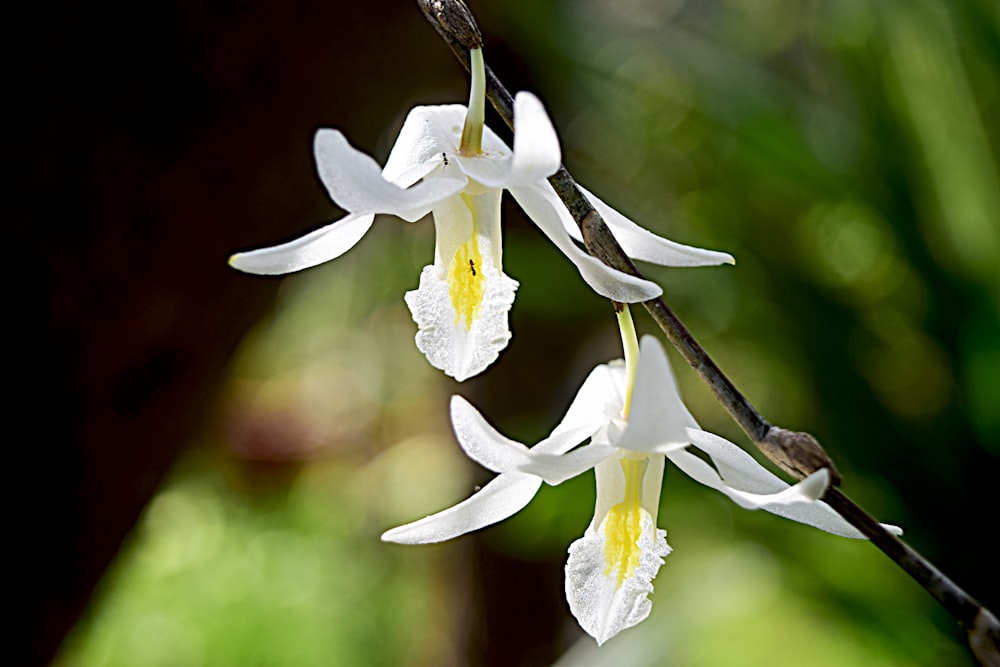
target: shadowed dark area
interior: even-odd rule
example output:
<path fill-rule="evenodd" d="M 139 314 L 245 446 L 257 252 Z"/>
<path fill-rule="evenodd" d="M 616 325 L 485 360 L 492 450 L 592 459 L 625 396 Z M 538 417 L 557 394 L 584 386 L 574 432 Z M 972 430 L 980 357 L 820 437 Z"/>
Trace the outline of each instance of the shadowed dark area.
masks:
<path fill-rule="evenodd" d="M 399 56 L 384 44 L 428 43 L 420 14 L 407 3 L 270 2 L 23 4 L 8 28 L 22 36 L 11 74 L 17 103 L 8 132 L 8 165 L 14 165 L 6 225 L 16 287 L 7 292 L 15 339 L 13 393 L 17 436 L 10 443 L 19 462 L 11 469 L 19 507 L 10 539 L 18 561 L 12 610 L 17 608 L 13 655 L 17 664 L 44 664 L 85 605 L 96 582 L 170 464 L 203 415 L 226 360 L 247 327 L 270 299 L 278 282 L 251 279 L 228 269 L 224 260 L 234 249 L 293 234 L 331 215 L 308 158 L 312 131 L 327 119 L 349 120 L 352 139 L 374 149 L 382 121 L 365 112 L 434 86 L 432 65 L 403 78 L 394 67 Z M 448 67 L 444 50 L 428 55 Z"/>

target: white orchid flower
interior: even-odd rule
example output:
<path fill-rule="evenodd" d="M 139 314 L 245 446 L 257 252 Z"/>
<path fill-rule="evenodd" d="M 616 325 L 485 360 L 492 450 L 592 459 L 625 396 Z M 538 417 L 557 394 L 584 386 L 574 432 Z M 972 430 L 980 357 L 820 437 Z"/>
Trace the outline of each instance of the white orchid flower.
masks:
<path fill-rule="evenodd" d="M 500 202 L 503 189 L 509 191 L 539 228 L 576 267 L 586 282 L 600 295 L 622 303 L 641 302 L 662 294 L 657 284 L 611 269 L 579 248 L 580 232 L 545 178 L 556 172 L 562 159 L 558 138 L 542 103 L 531 93 L 518 93 L 514 105 L 514 146 L 512 150 L 484 124 L 484 73 L 481 50 L 473 50 L 471 105 L 417 106 L 409 112 L 383 170 L 372 158 L 352 147 L 340 131 L 324 128 L 315 135 L 314 150 L 319 176 L 332 200 L 348 213 L 342 219 L 285 244 L 233 255 L 229 263 L 239 270 L 260 274 L 282 274 L 302 270 L 338 257 L 357 244 L 373 224 L 375 214 L 391 214 L 411 223 L 432 212 L 436 229 L 435 261 L 421 271 L 418 289 L 406 293 L 405 300 L 418 327 L 416 342 L 431 364 L 460 381 L 478 374 L 494 361 L 510 339 L 508 316 L 518 283 L 502 272 Z M 648 232 L 587 193 L 624 248 L 633 258 L 669 266 L 702 266 L 734 262 L 729 254 L 683 246 Z"/>
<path fill-rule="evenodd" d="M 473 496 L 446 510 L 384 533 L 382 540 L 410 544 L 440 542 L 504 520 L 527 505 L 544 482 L 554 485 L 594 467 L 596 473 L 597 495 L 594 518 L 583 537 L 570 545 L 564 586 L 570 609 L 584 630 L 601 643 L 646 618 L 651 608 L 652 581 L 670 551 L 665 531 L 655 528 L 665 459 L 697 481 L 720 492 L 744 508 L 763 510 L 846 537 L 864 537 L 819 499 L 829 484 L 829 472 L 824 468 L 791 487 L 771 473 L 735 444 L 699 428 L 681 401 L 663 349 L 656 339 L 646 336 L 640 346 L 626 343 L 626 364 L 618 361 L 596 367 L 585 381 L 566 414 L 550 436 L 530 448 L 499 435 L 469 403 L 456 395 L 451 402 L 451 417 L 459 443 L 470 457 L 499 475 Z M 713 463 L 693 452 L 696 448 Z M 590 437 L 590 444 L 575 448 Z M 635 367 L 634 382 L 628 377 Z"/>

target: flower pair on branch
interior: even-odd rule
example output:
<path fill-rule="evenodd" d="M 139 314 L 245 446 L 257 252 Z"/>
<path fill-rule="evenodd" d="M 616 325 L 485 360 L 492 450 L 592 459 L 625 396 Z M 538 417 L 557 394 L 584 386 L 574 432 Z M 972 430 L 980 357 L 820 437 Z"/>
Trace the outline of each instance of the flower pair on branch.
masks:
<path fill-rule="evenodd" d="M 232 256 L 231 266 L 251 273 L 280 274 L 301 270 L 341 256 L 361 240 L 379 214 L 390 214 L 412 223 L 431 212 L 436 229 L 435 257 L 405 299 L 418 328 L 416 342 L 431 364 L 460 381 L 484 371 L 510 340 L 508 318 L 518 283 L 503 273 L 500 200 L 506 189 L 545 236 L 573 263 L 588 286 L 616 303 L 626 359 L 596 366 L 552 435 L 530 448 L 501 436 L 464 398 L 452 398 L 451 418 L 459 443 L 471 458 L 500 475 L 472 497 L 439 513 L 384 533 L 383 540 L 405 543 L 439 542 L 496 523 L 526 507 L 543 483 L 554 485 L 594 468 L 598 496 L 593 520 L 584 535 L 570 546 L 566 572 L 566 594 L 572 614 L 600 644 L 649 615 L 652 580 L 671 549 L 655 524 L 666 460 L 697 481 L 720 492 L 745 508 L 761 509 L 844 536 L 862 536 L 819 499 L 828 488 L 831 473 L 823 467 L 791 487 L 767 471 L 739 447 L 699 428 L 681 401 L 661 343 L 647 336 L 639 346 L 626 304 L 651 300 L 662 293 L 655 283 L 608 266 L 581 249 L 581 231 L 546 178 L 560 169 L 561 155 L 557 136 L 541 102 L 529 93 L 518 93 L 513 106 L 514 134 L 513 151 L 484 124 L 484 65 L 480 48 L 470 51 L 472 81 L 469 105 L 416 106 L 407 117 L 384 168 L 351 146 L 338 130 L 319 130 L 313 143 L 319 175 L 333 201 L 347 212 L 344 218 L 289 243 Z M 729 254 L 681 245 L 650 233 L 584 190 L 584 196 L 604 220 L 629 258 L 683 268 L 734 262 Z"/>

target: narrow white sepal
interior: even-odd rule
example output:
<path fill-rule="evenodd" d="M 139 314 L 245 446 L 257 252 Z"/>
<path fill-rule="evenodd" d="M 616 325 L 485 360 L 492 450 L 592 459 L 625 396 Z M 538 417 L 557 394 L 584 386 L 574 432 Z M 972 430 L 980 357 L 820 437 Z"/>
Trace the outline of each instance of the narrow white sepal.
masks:
<path fill-rule="evenodd" d="M 606 204 L 592 193 L 581 187 L 581 189 L 600 214 L 627 255 L 634 259 L 671 267 L 694 267 L 727 264 L 735 264 L 735 259 L 728 253 L 685 245 L 659 236 L 644 228 Z"/>
<path fill-rule="evenodd" d="M 561 163 L 561 150 L 556 132 L 542 102 L 533 94 L 526 92 L 520 92 L 515 96 L 514 107 L 514 151 L 510 177 L 505 185 L 509 187 L 528 184 L 549 177 L 557 171 Z"/>
<path fill-rule="evenodd" d="M 337 221 L 289 242 L 279 245 L 241 253 L 236 253 L 229 258 L 229 264 L 240 271 L 263 275 L 275 275 L 291 273 L 318 265 L 336 258 L 345 253 L 358 243 L 371 227 L 375 216 L 370 215 L 349 215 Z"/>
<path fill-rule="evenodd" d="M 624 433 L 616 445 L 621 448 L 636 451 L 666 453 L 687 446 L 690 441 L 687 434 L 687 413 L 683 405 L 664 350 L 660 342 L 652 336 L 647 335 L 642 338 L 628 422 Z"/>
<path fill-rule="evenodd" d="M 386 531 L 380 538 L 384 541 L 405 544 L 421 544 L 442 542 L 482 528 L 506 519 L 524 508 L 534 497 L 541 485 L 541 479 L 531 475 L 519 473 L 507 473 L 498 476 L 472 496 L 454 506 L 424 518 Z"/>
<path fill-rule="evenodd" d="M 790 503 L 778 503 L 764 500 L 787 491 L 789 485 L 763 467 L 743 449 L 719 436 L 699 429 L 689 428 L 688 435 L 694 446 L 708 454 L 715 467 L 708 466 L 703 460 L 685 451 L 671 453 L 667 455 L 672 462 L 694 479 L 724 493 L 742 506 L 749 507 L 734 496 L 741 496 L 747 502 L 756 503 L 759 508 L 779 516 L 818 528 L 836 535 L 862 540 L 865 536 L 822 501 L 809 502 L 806 497 Z M 828 483 L 828 477 L 821 476 L 822 470 L 800 482 L 797 486 L 809 483 L 816 486 L 806 487 L 805 494 L 818 498 L 825 492 L 825 486 L 820 490 L 820 482 Z M 903 531 L 895 525 L 882 524 L 888 531 L 898 535 Z"/>
<path fill-rule="evenodd" d="M 696 267 L 735 263 L 734 258 L 728 253 L 688 246 L 657 235 L 639 225 L 608 205 L 580 185 L 581 190 L 605 221 L 614 236 L 628 256 L 634 259 L 671 267 Z M 583 242 L 582 233 L 550 184 L 546 182 L 539 187 L 540 194 L 552 204 L 566 233 L 577 242 Z"/>
<path fill-rule="evenodd" d="M 600 364 L 593 369 L 582 384 L 560 423 L 552 431 L 551 438 L 565 431 L 580 428 L 589 429 L 592 434 L 611 421 L 620 418 L 623 402 L 622 387 L 624 383 L 624 369 L 618 361 L 607 364 Z M 547 443 L 547 439 L 537 444 L 533 449 L 554 453 L 561 453 L 566 450 L 553 450 Z"/>
<path fill-rule="evenodd" d="M 464 176 L 456 178 L 444 176 L 442 172 L 434 178 L 428 178 L 408 188 L 402 188 L 383 177 L 381 168 L 371 157 L 352 147 L 340 131 L 329 129 L 320 129 L 314 138 L 314 150 L 318 174 L 332 200 L 349 213 L 360 214 L 380 213 L 394 215 L 411 222 L 423 217 L 437 204 L 463 190 L 468 182 Z"/>
<path fill-rule="evenodd" d="M 768 509 L 800 503 L 812 503 L 822 496 L 829 484 L 829 471 L 821 469 L 792 487 L 769 472 L 746 452 L 733 443 L 715 434 L 693 428 L 687 430 L 690 442 L 710 456 L 715 467 L 687 451 L 667 453 L 668 458 L 683 471 L 698 482 L 722 492 L 738 504 L 747 509 Z"/>
<path fill-rule="evenodd" d="M 634 573 L 619 585 L 616 571 L 609 572 L 604 554 L 606 518 L 597 529 L 589 528 L 586 534 L 571 545 L 565 571 L 565 591 L 571 612 L 585 631 L 600 645 L 621 631 L 637 624 L 648 616 L 652 605 L 647 596 L 653 591 L 652 581 L 671 550 L 665 539 L 666 531 L 656 529 L 651 516 L 643 510 L 641 520 L 641 534 L 638 545 L 641 551 L 640 562 Z"/>
<path fill-rule="evenodd" d="M 662 294 L 662 289 L 653 282 L 638 278 L 609 267 L 576 246 L 563 226 L 556 208 L 543 194 L 543 190 L 549 183 L 543 182 L 527 186 L 510 188 L 511 194 L 529 217 L 548 238 L 576 267 L 587 284 L 600 295 L 620 303 L 635 303 L 649 300 Z"/>
<path fill-rule="evenodd" d="M 471 459 L 495 472 L 522 472 L 536 475 L 553 486 L 594 467 L 600 461 L 617 452 L 616 448 L 604 445 L 591 445 L 565 453 L 590 436 L 598 426 L 586 424 L 551 436 L 531 450 L 523 444 L 509 439 L 495 430 L 470 403 L 460 396 L 455 395 L 451 401 L 451 419 L 456 436 L 462 448 Z"/>
<path fill-rule="evenodd" d="M 462 127 L 467 110 L 463 104 L 420 106 L 412 108 L 405 120 L 382 171 L 383 178 L 401 187 L 409 187 L 436 167 L 450 161 L 459 146 Z"/>

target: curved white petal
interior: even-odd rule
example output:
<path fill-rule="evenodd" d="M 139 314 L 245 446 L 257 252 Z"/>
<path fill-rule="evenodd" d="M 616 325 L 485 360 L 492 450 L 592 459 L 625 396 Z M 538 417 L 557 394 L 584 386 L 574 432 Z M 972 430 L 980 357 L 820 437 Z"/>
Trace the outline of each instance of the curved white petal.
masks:
<path fill-rule="evenodd" d="M 482 155 L 468 156 L 457 155 L 452 158 L 467 177 L 473 181 L 489 188 L 505 188 L 510 178 L 513 162 L 511 150 L 504 145 L 500 148 L 488 149 L 484 146 Z"/>
<path fill-rule="evenodd" d="M 338 257 L 356 245 L 373 224 L 374 214 L 366 215 L 350 215 L 292 241 L 279 245 L 242 253 L 236 253 L 229 258 L 229 264 L 239 270 L 254 274 L 273 275 L 290 273 L 312 267 Z"/>
<path fill-rule="evenodd" d="M 793 486 L 786 485 L 780 490 L 766 494 L 748 492 L 727 485 L 712 466 L 697 456 L 687 451 L 676 451 L 666 455 L 674 464 L 694 480 L 719 491 L 745 509 L 761 509 L 770 510 L 774 507 L 799 503 L 813 503 L 824 493 L 829 483 L 829 472 L 825 469 L 820 470 Z"/>
<path fill-rule="evenodd" d="M 735 264 L 734 258 L 728 253 L 698 248 L 678 243 L 657 235 L 640 226 L 605 203 L 586 189 L 581 189 L 600 214 L 627 255 L 634 259 L 672 267 L 691 267 L 727 264 Z"/>
<path fill-rule="evenodd" d="M 425 176 L 435 167 L 451 161 L 452 157 L 458 149 L 463 125 L 467 110 L 464 105 L 415 106 L 408 114 L 382 171 L 383 178 L 401 187 L 409 187 Z"/>
<path fill-rule="evenodd" d="M 558 170 L 561 163 L 561 152 L 557 134 L 542 102 L 533 94 L 526 92 L 518 92 L 514 99 L 514 154 L 511 173 L 506 186 L 526 185 L 550 176 Z"/>
<path fill-rule="evenodd" d="M 812 502 L 821 497 L 829 483 L 828 471 L 820 470 L 792 487 L 767 470 L 743 449 L 719 436 L 699 429 L 689 428 L 687 432 L 691 443 L 706 453 L 711 458 L 714 468 L 698 457 L 688 452 L 672 453 L 667 456 L 684 471 L 698 481 L 723 492 L 743 507 L 767 509 L 768 504 L 787 504 L 799 502 Z M 788 494 L 788 489 L 797 487 L 802 495 Z"/>
<path fill-rule="evenodd" d="M 531 219 L 550 240 L 577 268 L 584 280 L 600 295 L 621 303 L 634 303 L 649 300 L 662 294 L 661 288 L 654 283 L 629 275 L 607 266 L 576 246 L 564 228 L 556 209 L 544 194 L 544 189 L 551 186 L 545 181 L 528 186 L 510 188 L 511 193 Z"/>
<path fill-rule="evenodd" d="M 473 406 L 460 396 L 452 396 L 451 407 L 451 419 L 458 441 L 468 456 L 485 467 L 496 472 L 507 472 L 514 471 L 534 474 L 550 484 L 555 485 L 594 467 L 599 461 L 617 452 L 616 448 L 603 445 L 590 445 L 565 454 L 561 452 L 571 449 L 591 435 L 596 426 L 584 425 L 547 438 L 544 449 L 530 449 L 521 443 L 508 439 L 494 429 Z M 548 453 L 547 448 L 561 453 Z"/>
<path fill-rule="evenodd" d="M 601 364 L 595 367 L 584 381 L 559 424 L 554 428 L 550 437 L 537 444 L 533 449 L 553 453 L 559 453 L 566 450 L 555 450 L 547 443 L 552 438 L 565 431 L 576 429 L 581 427 L 593 434 L 603 425 L 613 420 L 621 418 L 624 402 L 623 386 L 625 381 L 625 370 L 619 363 L 613 362 L 609 364 Z"/>
<path fill-rule="evenodd" d="M 442 175 L 427 179 L 407 189 L 402 188 L 385 179 L 377 163 L 369 156 L 352 147 L 342 133 L 336 130 L 320 129 L 314 138 L 314 150 L 318 173 L 332 200 L 340 207 L 353 214 L 383 213 L 395 215 L 409 221 L 414 221 L 425 215 L 439 202 L 461 191 L 468 181 L 463 177 L 453 177 Z"/>
<path fill-rule="evenodd" d="M 614 236 L 628 256 L 634 259 L 672 267 L 692 267 L 736 263 L 732 256 L 724 252 L 702 249 L 677 243 L 648 231 L 603 202 L 592 193 L 580 186 L 581 190 L 605 221 Z M 582 232 L 549 183 L 544 186 L 540 185 L 541 193 L 551 204 L 556 212 L 564 230 L 571 238 L 579 242 L 583 243 Z"/>
<path fill-rule="evenodd" d="M 758 494 L 770 494 L 786 489 L 789 485 L 766 469 L 744 450 L 721 436 L 699 429 L 688 429 L 688 436 L 692 444 L 708 454 L 722 479 L 730 486 L 745 491 Z"/>
<path fill-rule="evenodd" d="M 711 457 L 715 470 L 690 452 L 676 452 L 668 454 L 668 458 L 696 480 L 723 492 L 740 505 L 749 507 L 734 496 L 756 498 L 758 507 L 772 513 L 840 536 L 863 539 L 862 534 L 822 501 L 809 502 L 808 497 L 820 498 L 825 491 L 828 478 L 821 475 L 825 470 L 818 471 L 797 484 L 804 493 L 803 499 L 786 504 L 778 504 L 765 500 L 787 492 L 789 485 L 767 470 L 741 448 L 715 434 L 692 428 L 687 431 L 691 442 Z M 903 532 L 897 527 L 883 524 L 885 528 L 896 535 Z"/>
<path fill-rule="evenodd" d="M 665 538 L 665 531 L 656 529 L 652 517 L 642 510 L 641 533 L 636 545 L 640 553 L 638 565 L 632 573 L 620 580 L 616 569 L 609 569 L 605 552 L 607 519 L 595 530 L 590 528 L 585 535 L 570 546 L 565 573 L 565 591 L 571 612 L 586 632 L 595 638 L 599 646 L 621 631 L 642 621 L 649 615 L 652 605 L 647 595 L 653 591 L 652 581 L 670 550 Z"/>
<path fill-rule="evenodd" d="M 423 544 L 445 541 L 501 521 L 520 511 L 530 502 L 541 486 L 542 480 L 534 476 L 520 473 L 505 473 L 495 478 L 474 495 L 454 506 L 419 520 L 386 531 L 381 537 L 383 541 L 407 544 Z"/>
<path fill-rule="evenodd" d="M 627 426 L 620 441 L 616 443 L 619 447 L 636 451 L 665 453 L 687 446 L 690 442 L 687 433 L 688 413 L 683 405 L 663 347 L 657 339 L 648 335 L 642 338 L 635 382 Z"/>

